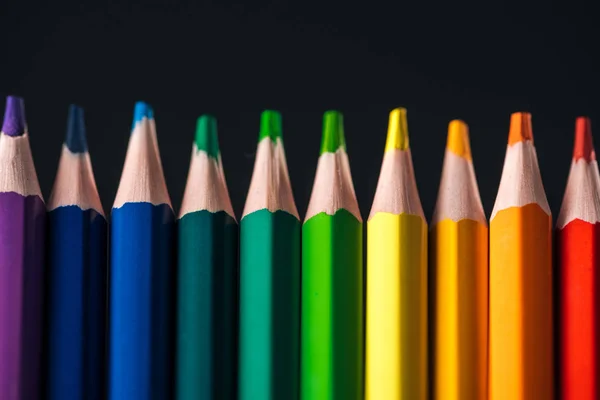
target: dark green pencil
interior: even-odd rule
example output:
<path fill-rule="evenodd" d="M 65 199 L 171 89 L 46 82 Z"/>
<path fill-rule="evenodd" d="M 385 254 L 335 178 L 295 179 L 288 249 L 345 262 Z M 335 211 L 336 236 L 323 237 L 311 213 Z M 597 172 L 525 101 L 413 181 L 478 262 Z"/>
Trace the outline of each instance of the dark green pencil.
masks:
<path fill-rule="evenodd" d="M 240 337 L 239 400 L 294 400 L 298 399 L 299 361 L 300 262 L 300 223 L 289 179 L 281 135 L 281 118 L 278 112 L 266 111 L 262 114 L 257 154 L 252 178 L 243 216 L 240 223 Z"/>

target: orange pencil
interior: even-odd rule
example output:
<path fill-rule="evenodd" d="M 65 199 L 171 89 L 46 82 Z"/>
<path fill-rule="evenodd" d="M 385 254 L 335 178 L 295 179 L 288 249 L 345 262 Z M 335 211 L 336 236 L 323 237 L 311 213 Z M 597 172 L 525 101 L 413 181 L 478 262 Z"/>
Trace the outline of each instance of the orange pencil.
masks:
<path fill-rule="evenodd" d="M 551 215 L 543 187 L 533 140 L 530 113 L 516 113 L 512 114 L 506 156 L 496 202 L 490 220 L 490 260 L 489 283 L 490 320 L 489 337 L 489 400 L 550 400 L 554 397 L 553 364 L 553 349 Z"/>
<path fill-rule="evenodd" d="M 561 392 L 563 400 L 592 400 L 600 398 L 598 361 L 600 347 L 597 326 L 600 319 L 600 298 L 598 289 L 600 273 L 600 190 L 598 166 L 593 148 L 590 122 L 588 118 L 580 117 L 576 121 L 575 143 L 571 167 L 561 209 L 557 223 L 557 247 L 560 276 L 561 346 Z"/>

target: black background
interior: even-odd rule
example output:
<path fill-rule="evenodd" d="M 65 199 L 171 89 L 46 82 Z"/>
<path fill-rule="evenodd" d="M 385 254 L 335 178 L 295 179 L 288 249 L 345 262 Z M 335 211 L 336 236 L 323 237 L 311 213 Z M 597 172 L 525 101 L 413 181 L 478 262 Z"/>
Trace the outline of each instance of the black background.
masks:
<path fill-rule="evenodd" d="M 114 199 L 129 137 L 134 101 L 143 100 L 154 106 L 161 154 L 174 209 L 178 211 L 187 175 L 196 118 L 203 113 L 213 113 L 218 119 L 221 149 L 229 188 L 236 214 L 240 218 L 252 171 L 261 110 L 269 107 L 283 113 L 285 147 L 296 201 L 302 216 L 309 200 L 319 151 L 322 113 L 330 108 L 344 112 L 348 152 L 361 211 L 368 216 L 382 160 L 389 110 L 400 105 L 407 108 L 415 169 L 423 207 L 428 219 L 433 211 L 442 164 L 447 124 L 453 118 L 463 118 L 470 126 L 474 162 L 484 206 L 489 217 L 493 205 L 504 159 L 510 112 L 527 111 L 532 112 L 535 141 L 545 186 L 554 217 L 558 212 L 570 163 L 575 116 L 588 115 L 596 122 L 600 116 L 598 44 L 600 29 L 593 26 L 596 18 L 593 9 L 573 5 L 511 6 L 494 1 L 465 5 L 449 2 L 444 5 L 421 2 L 314 4 L 291 5 L 250 1 L 245 4 L 218 2 L 164 2 L 148 1 L 124 5 L 119 2 L 97 2 L 89 5 L 49 2 L 45 5 L 3 0 L 0 4 L 0 95 L 14 94 L 25 97 L 32 149 L 42 190 L 47 200 L 51 190 L 65 129 L 68 104 L 73 102 L 85 107 L 89 146 L 102 202 L 107 212 Z"/>

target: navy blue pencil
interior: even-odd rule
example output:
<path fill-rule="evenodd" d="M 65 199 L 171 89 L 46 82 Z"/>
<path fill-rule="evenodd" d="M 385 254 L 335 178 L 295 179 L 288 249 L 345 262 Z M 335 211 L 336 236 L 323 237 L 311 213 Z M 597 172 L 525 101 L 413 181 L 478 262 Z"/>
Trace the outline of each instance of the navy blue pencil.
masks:
<path fill-rule="evenodd" d="M 99 400 L 103 397 L 105 340 L 107 260 L 107 225 L 96 186 L 87 145 L 83 109 L 71 104 L 69 111 L 67 131 L 54 184 L 48 205 L 49 214 L 48 253 L 48 326 L 47 345 L 48 353 L 47 376 L 47 400 Z"/>
<path fill-rule="evenodd" d="M 120 183 L 112 210 L 109 318 L 109 383 L 108 400 L 161 400 L 170 398 L 172 387 L 172 314 L 171 287 L 174 277 L 173 249 L 174 215 L 166 186 L 158 148 L 153 111 L 147 104 L 139 102 L 136 106 L 132 131 Z"/>

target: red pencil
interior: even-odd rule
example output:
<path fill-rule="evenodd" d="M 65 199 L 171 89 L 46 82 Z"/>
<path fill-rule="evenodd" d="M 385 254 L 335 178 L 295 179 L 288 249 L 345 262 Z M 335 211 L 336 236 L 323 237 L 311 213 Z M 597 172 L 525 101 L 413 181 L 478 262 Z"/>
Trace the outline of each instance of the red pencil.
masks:
<path fill-rule="evenodd" d="M 560 302 L 561 320 L 560 324 L 561 342 L 561 384 L 562 400 L 594 400 L 600 398 L 598 365 L 600 345 L 597 326 L 600 320 L 600 178 L 592 141 L 590 119 L 580 116 L 576 121 L 575 140 L 573 158 L 563 202 L 557 223 L 557 245 L 560 276 Z"/>

